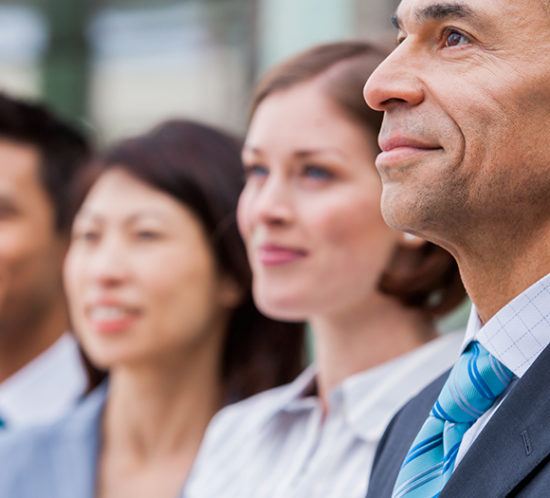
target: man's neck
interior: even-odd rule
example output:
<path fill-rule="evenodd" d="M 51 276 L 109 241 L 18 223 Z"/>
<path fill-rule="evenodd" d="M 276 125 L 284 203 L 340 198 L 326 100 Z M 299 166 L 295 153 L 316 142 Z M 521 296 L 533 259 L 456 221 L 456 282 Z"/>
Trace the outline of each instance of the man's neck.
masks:
<path fill-rule="evenodd" d="M 458 251 L 457 260 L 463 282 L 469 296 L 475 304 L 482 323 L 485 323 L 510 301 L 550 272 L 550 237 L 540 236 L 529 240 L 512 242 L 502 241 L 485 251 L 479 247 L 474 251 Z"/>
<path fill-rule="evenodd" d="M 53 310 L 33 327 L 22 330 L 14 327 L 0 331 L 0 383 L 6 380 L 54 344 L 68 328 L 68 319 L 64 306 Z"/>

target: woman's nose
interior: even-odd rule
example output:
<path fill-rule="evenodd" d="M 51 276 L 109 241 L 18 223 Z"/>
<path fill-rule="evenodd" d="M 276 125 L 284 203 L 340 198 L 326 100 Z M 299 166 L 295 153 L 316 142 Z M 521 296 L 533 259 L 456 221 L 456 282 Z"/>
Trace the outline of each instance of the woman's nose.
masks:
<path fill-rule="evenodd" d="M 95 280 L 103 285 L 116 285 L 125 280 L 128 274 L 128 264 L 129 252 L 127 247 L 116 237 L 111 236 L 109 237 L 104 237 L 89 256 L 88 268 L 91 275 Z"/>
<path fill-rule="evenodd" d="M 291 222 L 294 215 L 291 186 L 284 180 L 275 176 L 271 176 L 266 180 L 264 184 L 258 192 L 254 204 L 250 207 L 254 210 L 256 219 L 263 223 L 273 225 L 283 225 Z"/>

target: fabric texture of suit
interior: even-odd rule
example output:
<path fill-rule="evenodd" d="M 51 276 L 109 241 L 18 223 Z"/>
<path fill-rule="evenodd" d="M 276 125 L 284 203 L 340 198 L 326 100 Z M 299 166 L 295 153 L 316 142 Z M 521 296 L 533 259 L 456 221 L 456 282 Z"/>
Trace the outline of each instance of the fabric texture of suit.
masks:
<path fill-rule="evenodd" d="M 0 496 L 18 498 L 93 498 L 95 493 L 96 470 L 99 452 L 101 419 L 107 388 L 106 384 L 102 384 L 82 401 L 72 412 L 54 424 L 11 433 L 0 439 Z"/>
<path fill-rule="evenodd" d="M 500 406 L 464 456 L 440 494 L 440 498 L 474 497 L 493 498 L 518 496 L 539 498 L 550 496 L 550 345 L 542 353 L 521 379 L 516 382 Z M 389 498 L 402 463 L 413 441 L 425 420 L 447 378 L 448 373 L 437 379 L 403 407 L 389 425 L 379 445 L 371 475 L 367 498 Z"/>

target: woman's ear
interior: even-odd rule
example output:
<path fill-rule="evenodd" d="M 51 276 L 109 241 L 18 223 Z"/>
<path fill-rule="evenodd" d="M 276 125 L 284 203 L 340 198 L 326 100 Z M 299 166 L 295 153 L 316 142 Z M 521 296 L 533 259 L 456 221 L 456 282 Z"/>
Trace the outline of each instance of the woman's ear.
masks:
<path fill-rule="evenodd" d="M 238 307 L 241 303 L 244 297 L 244 291 L 241 285 L 232 277 L 224 273 L 220 278 L 219 283 L 219 289 L 218 293 L 219 299 L 219 303 L 224 307 L 231 309 Z"/>

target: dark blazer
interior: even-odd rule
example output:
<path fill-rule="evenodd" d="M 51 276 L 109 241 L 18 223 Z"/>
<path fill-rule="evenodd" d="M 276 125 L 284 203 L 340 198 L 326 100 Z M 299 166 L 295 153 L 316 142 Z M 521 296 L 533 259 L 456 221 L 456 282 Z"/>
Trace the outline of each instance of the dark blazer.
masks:
<path fill-rule="evenodd" d="M 18 432 L 14 431 L 0 437 L 0 497 L 21 498 L 92 498 L 95 494 L 95 481 L 100 439 L 100 421 L 107 389 L 104 383 L 79 403 L 75 409 L 56 423 Z"/>
<path fill-rule="evenodd" d="M 513 386 L 510 392 L 466 453 L 439 496 L 441 498 L 497 498 L 509 496 L 544 498 L 550 496 L 550 346 L 548 346 L 523 376 Z M 403 407 L 390 423 L 378 447 L 370 479 L 367 498 L 390 498 L 400 467 L 412 443 L 436 399 L 447 377 L 449 372 L 437 379 Z"/>

